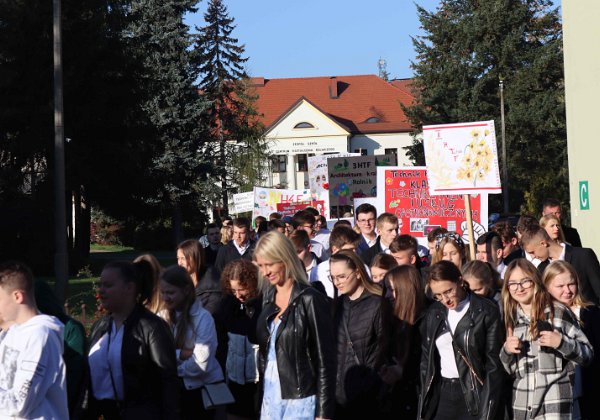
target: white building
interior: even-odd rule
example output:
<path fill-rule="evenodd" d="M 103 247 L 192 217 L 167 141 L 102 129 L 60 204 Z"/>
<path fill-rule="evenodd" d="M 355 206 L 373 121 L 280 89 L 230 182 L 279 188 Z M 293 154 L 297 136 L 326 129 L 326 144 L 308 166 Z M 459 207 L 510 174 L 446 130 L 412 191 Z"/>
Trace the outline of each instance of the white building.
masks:
<path fill-rule="evenodd" d="M 258 98 L 256 103 L 266 129 L 266 137 L 269 143 L 269 154 L 274 155 L 269 185 L 297 189 L 308 188 L 307 158 L 312 155 L 345 152 L 358 152 L 365 155 L 396 154 L 399 165 L 412 165 L 402 148 L 411 144 L 411 127 L 400 105 L 409 106 L 415 98 L 409 89 L 410 80 L 399 80 L 388 82 L 374 75 L 276 79 L 253 78 L 252 83 Z"/>

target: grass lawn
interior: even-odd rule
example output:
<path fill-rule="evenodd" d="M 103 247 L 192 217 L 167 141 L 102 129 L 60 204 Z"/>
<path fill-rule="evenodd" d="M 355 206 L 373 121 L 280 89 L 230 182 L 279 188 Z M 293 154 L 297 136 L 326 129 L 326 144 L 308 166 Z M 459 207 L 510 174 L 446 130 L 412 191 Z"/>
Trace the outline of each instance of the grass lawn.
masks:
<path fill-rule="evenodd" d="M 119 245 L 108 245 L 92 244 L 91 243 L 90 248 L 91 253 L 100 252 L 114 252 L 133 251 L 133 248 Z"/>
<path fill-rule="evenodd" d="M 141 254 L 149 253 L 155 256 L 164 267 L 176 264 L 175 251 L 137 251 L 129 247 L 107 246 L 92 246 L 88 265 L 81 270 L 79 276 L 69 279 L 66 302 L 70 315 L 83 322 L 82 305 L 85 305 L 85 324 L 89 324 L 96 310 L 96 289 L 100 274 L 103 266 L 110 261 L 121 260 L 131 261 Z M 46 277 L 44 278 L 54 289 L 54 278 Z"/>

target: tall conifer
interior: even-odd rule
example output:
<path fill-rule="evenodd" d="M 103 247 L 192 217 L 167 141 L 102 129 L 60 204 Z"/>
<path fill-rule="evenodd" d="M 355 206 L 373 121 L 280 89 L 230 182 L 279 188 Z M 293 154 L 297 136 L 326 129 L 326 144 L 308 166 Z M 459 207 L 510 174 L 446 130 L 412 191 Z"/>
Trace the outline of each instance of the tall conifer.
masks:
<path fill-rule="evenodd" d="M 206 25 L 198 30 L 194 52 L 194 62 L 201 76 L 200 86 L 203 96 L 210 104 L 204 115 L 205 124 L 210 128 L 206 136 L 212 140 L 212 148 L 219 157 L 218 162 L 224 214 L 228 213 L 228 196 L 236 187 L 245 191 L 260 183 L 264 174 L 264 166 L 267 161 L 263 135 L 263 127 L 259 124 L 257 112 L 254 105 L 255 98 L 244 66 L 248 59 L 244 55 L 245 49 L 232 34 L 235 27 L 233 18 L 228 15 L 227 8 L 221 0 L 210 0 L 204 17 Z"/>
<path fill-rule="evenodd" d="M 568 200 L 568 184 L 562 50 L 562 29 L 558 12 L 549 0 L 443 0 L 433 13 L 418 6 L 418 13 L 425 35 L 412 39 L 418 56 L 413 65 L 415 73 L 415 86 L 421 92 L 415 105 L 404 110 L 418 132 L 423 125 L 495 119 L 499 147 L 500 143 L 500 116 L 499 81 L 504 80 L 509 185 L 513 210 L 518 210 L 518 204 L 525 203 L 525 210 L 538 213 L 541 201 L 546 195 Z M 425 163 L 421 141 L 416 139 L 406 152 L 418 164 Z"/>

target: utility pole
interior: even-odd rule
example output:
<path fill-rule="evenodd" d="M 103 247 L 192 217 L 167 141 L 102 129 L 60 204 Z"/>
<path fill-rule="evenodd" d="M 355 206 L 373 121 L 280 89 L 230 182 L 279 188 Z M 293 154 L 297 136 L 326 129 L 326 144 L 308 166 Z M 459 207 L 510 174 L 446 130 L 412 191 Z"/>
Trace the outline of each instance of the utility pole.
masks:
<path fill-rule="evenodd" d="M 63 121 L 63 87 L 61 13 L 61 0 L 53 0 L 53 43 L 54 77 L 54 120 L 55 130 L 54 153 L 54 184 L 55 212 L 54 216 L 55 222 L 55 251 L 54 260 L 56 281 L 55 286 L 56 295 L 61 303 L 65 302 L 68 279 L 68 264 L 67 241 L 65 186 L 64 128 Z"/>
<path fill-rule="evenodd" d="M 506 149 L 505 126 L 504 100 L 503 93 L 504 89 L 503 80 L 501 80 L 499 85 L 500 89 L 501 115 L 501 126 L 502 146 L 503 176 L 502 188 L 503 190 L 503 209 L 505 214 L 509 214 L 509 203 L 508 180 L 508 166 Z"/>

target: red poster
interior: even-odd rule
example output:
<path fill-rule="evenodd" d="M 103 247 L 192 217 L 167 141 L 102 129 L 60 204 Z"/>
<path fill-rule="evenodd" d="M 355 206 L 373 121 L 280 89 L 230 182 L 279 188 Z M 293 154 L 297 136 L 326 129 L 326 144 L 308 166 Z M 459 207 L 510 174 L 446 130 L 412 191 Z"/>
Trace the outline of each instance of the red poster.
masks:
<path fill-rule="evenodd" d="M 426 237 L 428 232 L 435 227 L 441 226 L 451 231 L 455 231 L 462 235 L 466 225 L 466 216 L 465 203 L 462 195 L 445 195 L 429 196 L 426 169 L 422 168 L 413 168 L 391 169 L 386 168 L 384 172 L 385 192 L 384 211 L 395 214 L 399 219 L 400 233 L 407 234 L 417 237 Z M 473 222 L 479 224 L 487 231 L 487 195 L 471 195 L 471 207 Z"/>
<path fill-rule="evenodd" d="M 277 211 L 283 216 L 281 217 L 289 216 L 293 217 L 296 212 L 303 210 L 310 206 L 311 206 L 310 202 L 297 202 L 293 203 L 277 203 Z M 321 215 L 325 215 L 325 207 L 323 199 L 318 201 L 312 201 L 312 207 L 317 209 Z"/>

